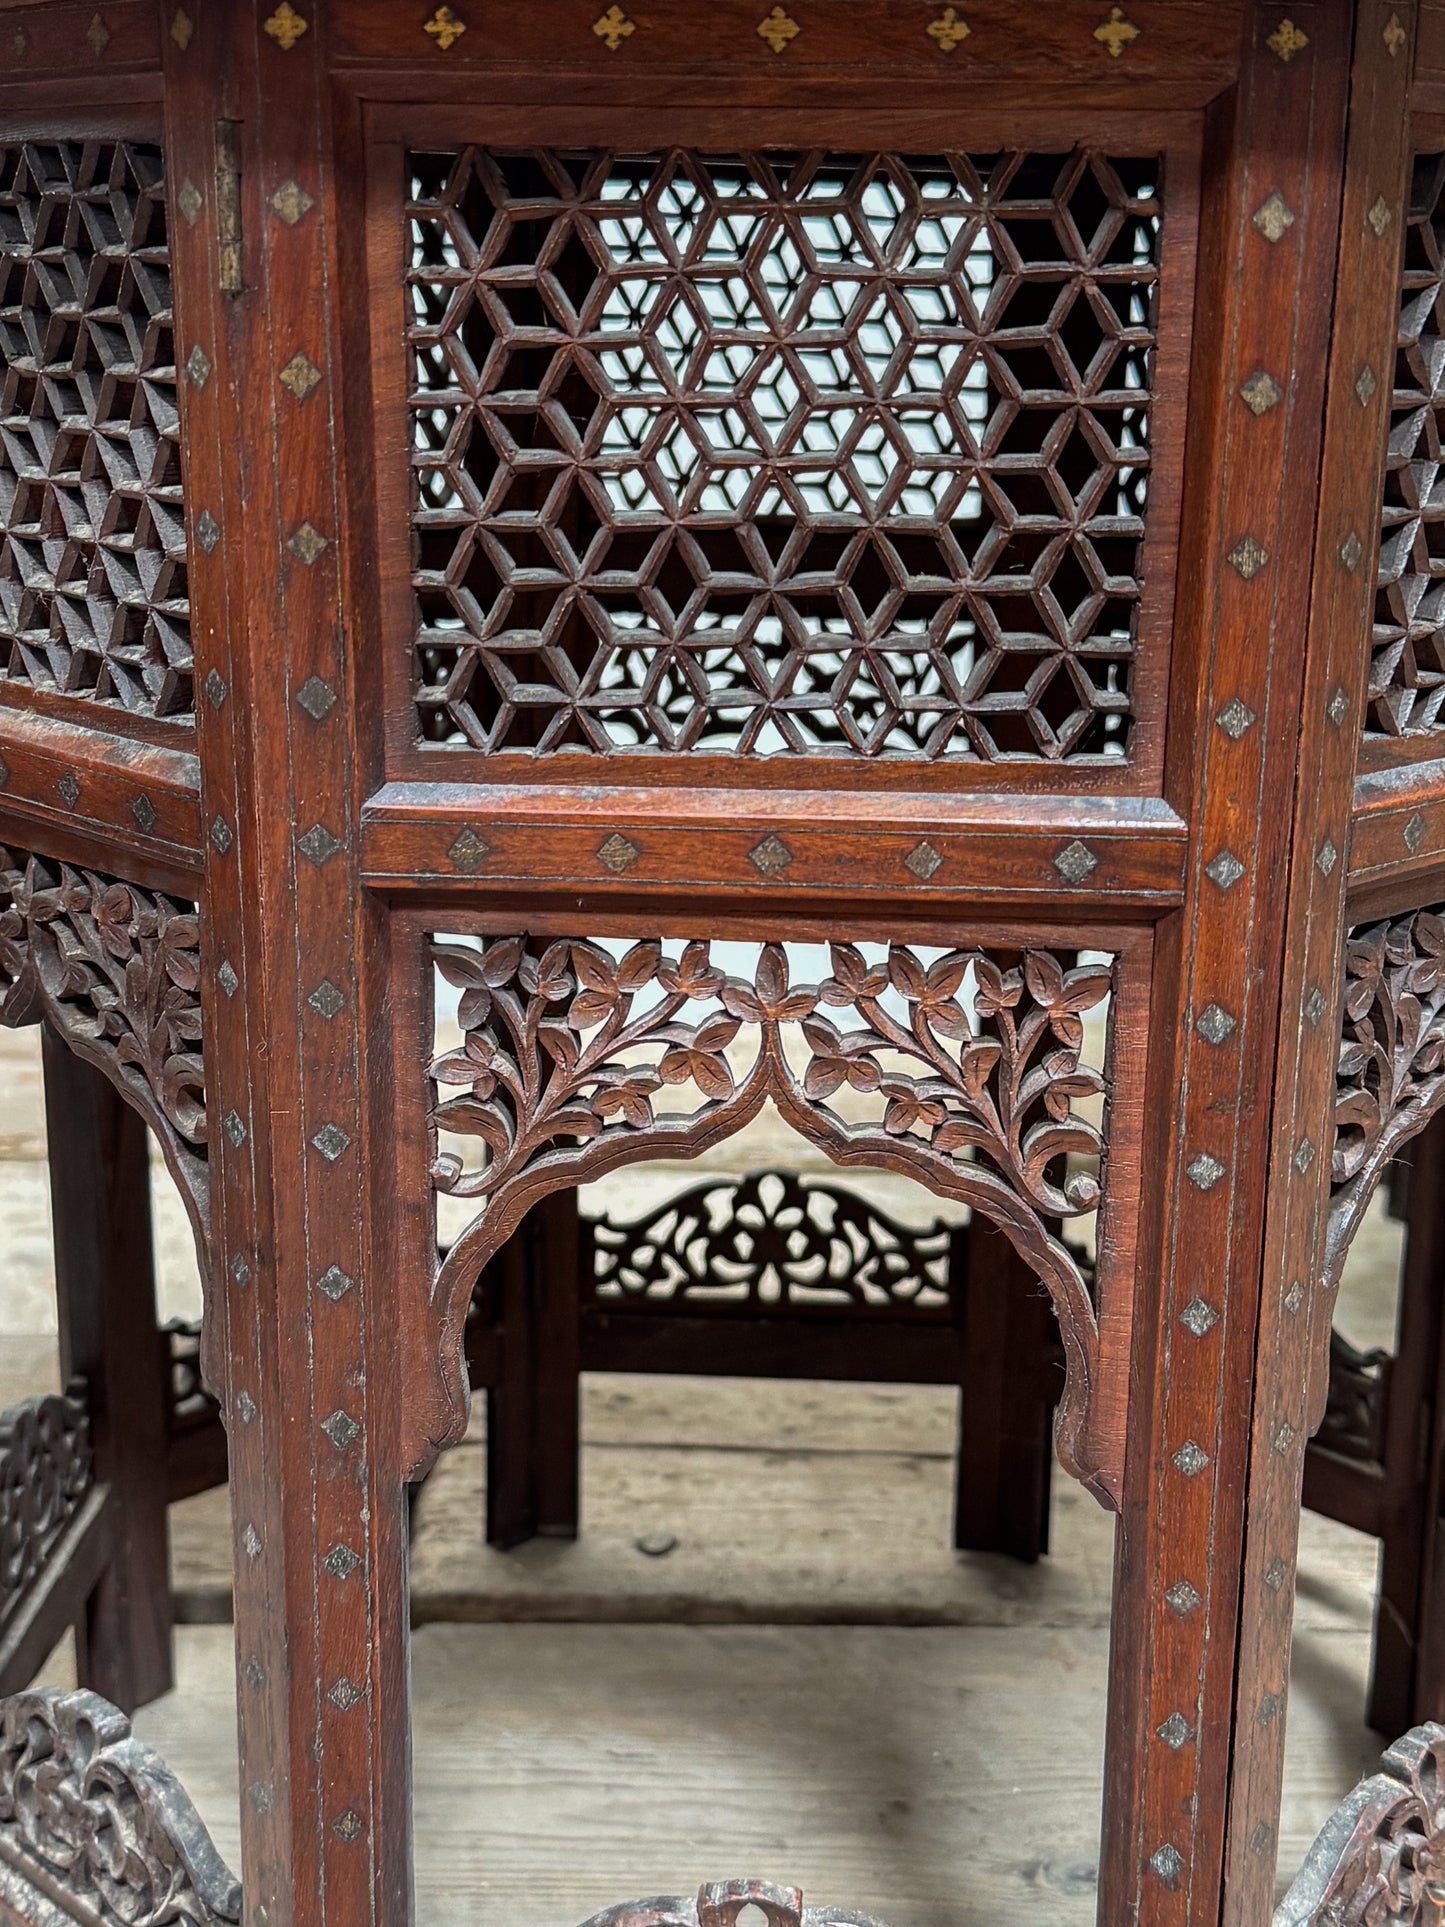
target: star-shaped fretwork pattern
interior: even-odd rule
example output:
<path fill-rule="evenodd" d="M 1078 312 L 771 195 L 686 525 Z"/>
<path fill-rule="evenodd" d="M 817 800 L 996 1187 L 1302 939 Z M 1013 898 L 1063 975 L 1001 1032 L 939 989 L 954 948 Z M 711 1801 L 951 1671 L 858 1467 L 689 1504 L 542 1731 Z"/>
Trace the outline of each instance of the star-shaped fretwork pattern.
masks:
<path fill-rule="evenodd" d="M 411 156 L 409 301 L 415 494 L 416 694 L 421 737 L 497 751 L 802 752 L 911 758 L 1093 758 L 1127 751 L 1141 571 L 1160 226 L 1159 163 L 1098 155 L 643 154 L 470 149 Z"/>
<path fill-rule="evenodd" d="M 0 143 L 0 677 L 161 716 L 180 716 L 192 709 L 192 665 L 169 262 L 161 155 L 155 146 L 113 142 Z"/>
<path fill-rule="evenodd" d="M 1436 739 L 1419 753 L 1436 756 L 1445 730 L 1445 475 L 1442 471 L 1442 426 L 1445 416 L 1445 154 L 1417 154 L 1405 243 L 1400 321 L 1385 481 L 1380 558 L 1366 724 L 1366 737 L 1430 736 Z"/>

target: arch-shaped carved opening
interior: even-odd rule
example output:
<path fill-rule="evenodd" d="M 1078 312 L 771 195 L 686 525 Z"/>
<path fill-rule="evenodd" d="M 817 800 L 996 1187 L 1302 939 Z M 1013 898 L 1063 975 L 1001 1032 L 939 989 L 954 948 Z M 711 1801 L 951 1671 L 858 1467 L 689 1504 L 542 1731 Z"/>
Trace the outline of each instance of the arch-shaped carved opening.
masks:
<path fill-rule="evenodd" d="M 642 1159 L 693 1158 L 746 1126 L 767 1105 L 837 1166 L 896 1171 L 996 1224 L 1049 1291 L 1068 1367 L 1056 1442 L 1064 1466 L 1108 1500 L 1088 1416 L 1099 1364 L 1099 1321 L 1086 1277 L 1062 1227 L 1093 1214 L 1102 1197 L 1107 1136 L 1108 1049 L 1086 1062 L 1086 1017 L 1107 1009 L 1117 960 L 1095 953 L 1078 960 L 1045 950 L 928 949 L 899 943 L 719 944 L 703 939 L 601 940 L 503 935 L 433 941 L 433 963 L 456 1008 L 433 1064 L 432 1178 L 438 1193 L 479 1206 L 439 1262 L 435 1301 L 450 1369 L 459 1374 L 464 1322 L 477 1275 L 538 1199 Z M 818 965 L 812 981 L 799 981 L 798 963 Z"/>

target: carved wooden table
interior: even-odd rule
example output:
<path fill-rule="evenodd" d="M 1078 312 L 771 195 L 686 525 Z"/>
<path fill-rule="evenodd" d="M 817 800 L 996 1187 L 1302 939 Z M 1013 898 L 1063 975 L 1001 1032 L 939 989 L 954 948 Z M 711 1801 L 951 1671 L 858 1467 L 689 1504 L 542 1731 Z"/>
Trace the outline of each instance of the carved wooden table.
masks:
<path fill-rule="evenodd" d="M 1302 1459 L 1325 1402 L 1332 1296 L 1344 1250 L 1387 1160 L 1445 1098 L 1445 504 L 1440 485 L 1445 16 L 1433 3 L 933 0 L 557 0 L 531 7 L 367 0 L 63 0 L 0 9 L 0 811 L 5 1021 L 44 1020 L 149 1122 L 192 1209 L 208 1286 L 202 1367 L 225 1412 L 233 1490 L 246 1917 L 258 1925 L 410 1920 L 405 1488 L 465 1426 L 464 1327 L 477 1275 L 534 1204 L 633 1159 L 696 1154 L 771 1104 L 840 1165 L 899 1171 L 988 1221 L 1049 1291 L 1068 1368 L 1055 1437 L 1064 1464 L 1119 1518 L 1100 1920 L 1262 1924 L 1270 1915 Z M 9 1702 L 0 1768 L 4 1902 L 28 1918 L 230 1919 L 239 1902 L 158 1766 L 87 1700 Z M 1438 1918 L 1441 1819 L 1428 1732 L 1320 1846 L 1294 1917 L 1324 1918 L 1336 1888 L 1396 1919 Z M 1070 1242 L 1096 1217 L 1091 1278 Z"/>

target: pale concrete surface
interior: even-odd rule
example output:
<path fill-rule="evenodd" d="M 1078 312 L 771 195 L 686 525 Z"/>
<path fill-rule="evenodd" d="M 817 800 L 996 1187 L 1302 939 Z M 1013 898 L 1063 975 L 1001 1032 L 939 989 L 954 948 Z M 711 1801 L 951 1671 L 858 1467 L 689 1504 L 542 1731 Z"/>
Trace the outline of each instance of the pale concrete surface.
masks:
<path fill-rule="evenodd" d="M 445 1460 L 419 1502 L 413 1648 L 418 1914 L 427 1927 L 566 1927 L 609 1902 L 743 1870 L 800 1882 L 814 1897 L 875 1909 L 899 1927 L 1003 1927 L 1047 1917 L 1053 1927 L 1087 1927 L 1095 1908 L 1112 1527 L 1068 1479 L 1055 1478 L 1054 1553 L 1034 1569 L 947 1550 L 954 1395 L 935 1390 L 613 1378 L 588 1382 L 584 1399 L 584 1537 L 575 1547 L 542 1542 L 502 1556 L 481 1546 L 481 1430 Z M 1328 1810 L 1380 1750 L 1362 1724 L 1375 1553 L 1358 1535 L 1306 1514 L 1303 1532 L 1280 1865 L 1293 1869 Z M 0 1299 L 0 1394 L 6 1401 L 54 1381 L 54 1312 L 34 1035 L 0 1032 L 0 1215 L 6 1264 Z M 233 1865 L 239 1860 L 232 1637 L 226 1624 L 187 1624 L 177 1634 L 178 1690 L 140 1715 L 136 1727 L 175 1767 Z M 176 1509 L 174 1565 L 185 1609 L 199 1619 L 229 1612 L 226 1496 L 217 1492 Z M 1389 1342 L 1397 1228 L 1376 1218 L 1357 1245 L 1342 1322 L 1355 1343 Z M 185 1217 L 163 1174 L 156 1193 L 163 1311 L 193 1316 L 197 1293 Z M 639 1211 L 694 1170 L 649 1169 L 632 1177 L 627 1208 Z M 772 1151 L 766 1135 L 719 1168 L 746 1169 Z M 873 1194 L 891 1210 L 917 1203 L 883 1179 Z M 665 1557 L 647 1557 L 636 1542 L 657 1533 L 678 1541 Z M 60 1652 L 45 1677 L 61 1683 L 71 1662 Z"/>

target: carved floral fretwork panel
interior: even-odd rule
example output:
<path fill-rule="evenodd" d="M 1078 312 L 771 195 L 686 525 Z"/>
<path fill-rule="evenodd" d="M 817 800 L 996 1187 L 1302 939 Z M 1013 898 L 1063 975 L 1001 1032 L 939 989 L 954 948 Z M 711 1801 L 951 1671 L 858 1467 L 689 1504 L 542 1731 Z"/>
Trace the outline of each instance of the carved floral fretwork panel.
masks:
<path fill-rule="evenodd" d="M 1382 1172 L 1403 1143 L 1420 1131 L 1445 1100 L 1445 906 L 1435 906 L 1348 932 L 1341 1045 L 1337 1072 L 1330 1214 L 1326 1237 L 1326 1283 L 1336 1286 L 1350 1243 Z"/>
<path fill-rule="evenodd" d="M 0 1022 L 12 1028 L 46 1019 L 74 1051 L 100 1067 L 153 1128 L 189 1210 L 204 1263 L 209 1247 L 208 1145 L 199 978 L 199 930 L 196 906 L 72 865 L 0 847 Z"/>
<path fill-rule="evenodd" d="M 50 1553 L 91 1487 L 93 1468 L 88 1411 L 83 1383 L 65 1393 L 32 1397 L 0 1413 L 0 1625 L 12 1616 L 45 1566 Z"/>
<path fill-rule="evenodd" d="M 640 1158 L 691 1156 L 736 1131 L 771 1101 L 781 1117 L 840 1164 L 894 1169 L 981 1212 L 1006 1232 L 1052 1294 L 1070 1371 L 1058 1432 L 1063 1461 L 1087 1477 L 1075 1449 L 1098 1359 L 1098 1325 L 1089 1288 L 1060 1228 L 1099 1206 L 1107 1131 L 1106 1076 L 1085 1061 L 1085 1013 L 1101 1012 L 1115 981 L 1111 959 L 1070 964 L 1042 949 L 995 958 L 981 951 L 831 943 L 815 982 L 795 981 L 788 948 L 776 943 L 725 946 L 732 968 L 721 967 L 708 940 L 617 942 L 496 936 L 433 943 L 435 970 L 457 998 L 454 1043 L 433 1061 L 436 1189 L 480 1208 L 443 1259 L 438 1289 L 445 1306 L 464 1309 L 480 1269 L 536 1198 Z"/>

